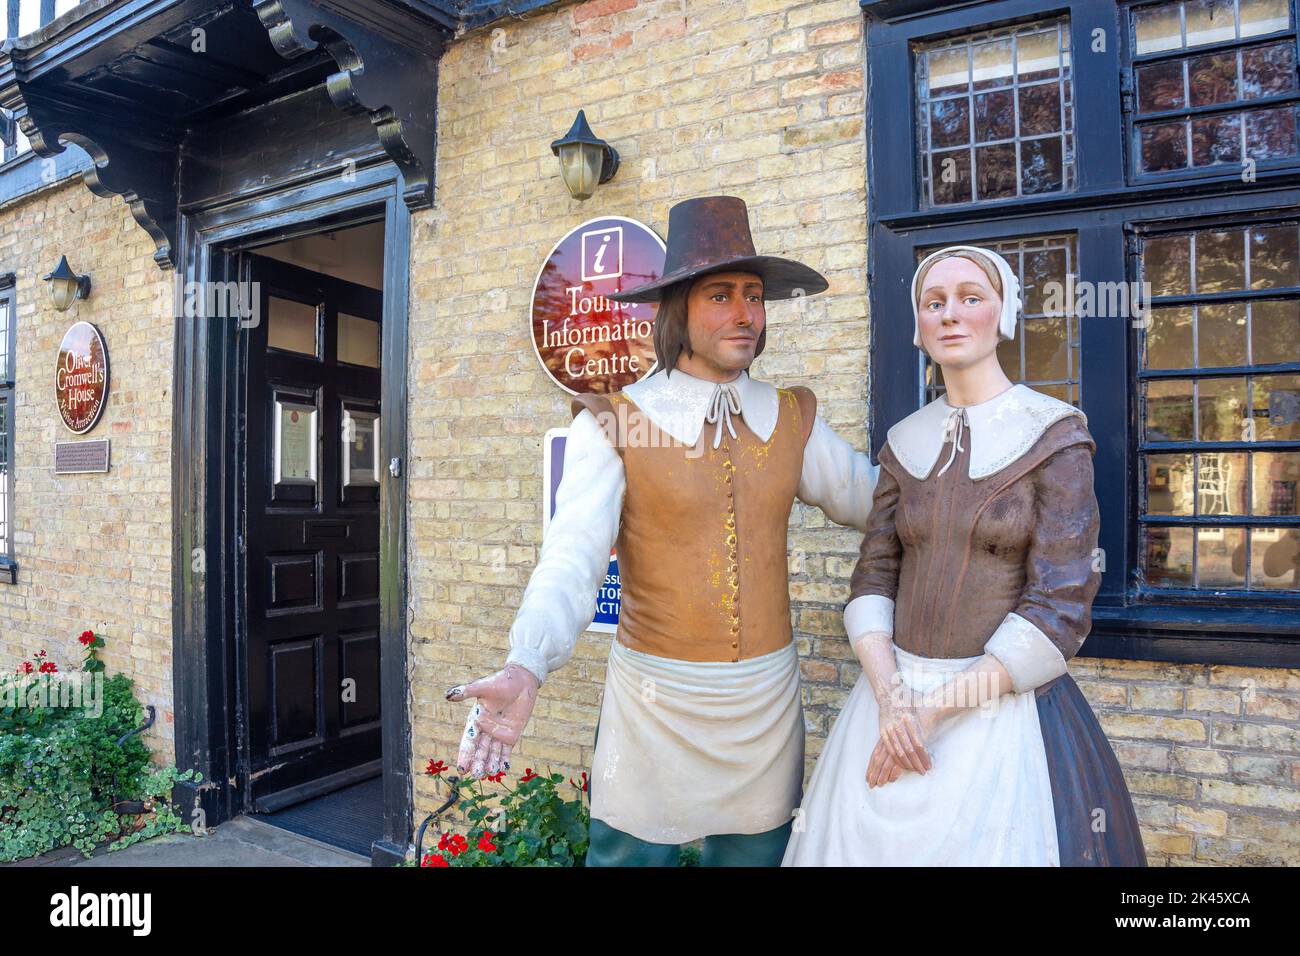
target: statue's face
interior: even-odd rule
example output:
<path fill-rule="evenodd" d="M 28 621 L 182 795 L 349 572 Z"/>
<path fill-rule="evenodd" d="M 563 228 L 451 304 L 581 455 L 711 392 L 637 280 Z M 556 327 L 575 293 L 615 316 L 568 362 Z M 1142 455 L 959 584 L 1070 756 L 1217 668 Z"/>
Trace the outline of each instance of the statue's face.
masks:
<path fill-rule="evenodd" d="M 690 291 L 687 300 L 687 329 L 692 351 L 699 359 L 723 371 L 740 371 L 748 368 L 754 360 L 758 342 L 766 322 L 762 277 L 753 273 L 736 271 L 707 274 L 696 281 Z"/>
<path fill-rule="evenodd" d="M 928 270 L 920 293 L 917 314 L 922 345 L 931 358 L 945 368 L 966 368 L 983 361 L 996 351 L 999 340 L 998 330 L 1003 301 L 993 289 L 985 272 L 969 259 L 958 257 L 940 259 Z"/>

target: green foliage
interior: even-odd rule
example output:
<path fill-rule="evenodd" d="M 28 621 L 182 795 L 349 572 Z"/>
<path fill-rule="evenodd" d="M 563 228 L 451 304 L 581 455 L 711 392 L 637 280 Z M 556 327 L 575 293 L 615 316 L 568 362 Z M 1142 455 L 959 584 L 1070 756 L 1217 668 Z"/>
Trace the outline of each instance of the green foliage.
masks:
<path fill-rule="evenodd" d="M 193 770 L 178 775 L 174 768 L 159 770 L 150 766 L 149 752 L 137 735 L 118 745 L 117 740 L 143 723 L 142 708 L 134 696 L 132 681 L 125 675 L 104 676 L 92 650 L 103 642 L 95 637 L 96 645 L 84 640 L 89 652 L 83 668 L 83 685 L 103 681 L 100 708 L 58 706 L 58 687 L 68 679 L 52 671 L 0 677 L 0 861 L 19 860 L 73 844 L 87 857 L 96 846 L 142 820 L 143 824 L 121 841 L 120 847 L 163 832 L 189 831 L 168 803 L 172 784 L 193 777 Z M 152 813 L 143 818 L 115 812 L 113 799 L 145 801 Z M 47 696 L 44 701 L 34 693 L 43 682 Z"/>
<path fill-rule="evenodd" d="M 485 867 L 508 866 L 572 867 L 585 865 L 590 814 L 585 802 L 586 774 L 581 784 L 569 780 L 577 795 L 569 800 L 562 797 L 559 788 L 565 777 L 559 773 L 536 775 L 529 768 L 513 789 L 503 784 L 500 776 L 494 781 L 502 786 L 499 792 L 487 792 L 481 782 L 465 778 L 447 778 L 458 799 L 457 806 L 470 825 L 466 834 L 443 833 L 438 845 L 425 852 L 421 866 Z"/>

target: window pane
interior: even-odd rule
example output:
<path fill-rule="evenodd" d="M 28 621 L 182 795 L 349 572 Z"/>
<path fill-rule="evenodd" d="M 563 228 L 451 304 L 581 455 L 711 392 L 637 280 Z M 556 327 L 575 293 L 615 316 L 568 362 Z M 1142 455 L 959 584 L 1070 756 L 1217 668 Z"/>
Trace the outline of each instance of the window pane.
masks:
<path fill-rule="evenodd" d="M 1198 527 L 1196 531 L 1196 572 L 1197 588 L 1237 589 L 1245 587 L 1245 529 L 1240 527 Z"/>
<path fill-rule="evenodd" d="M 1255 441 L 1275 441 L 1300 439 L 1300 375 L 1256 376 L 1252 377 L 1252 409 L 1255 426 Z"/>
<path fill-rule="evenodd" d="M 1175 236 L 1149 239 L 1143 243 L 1143 257 L 1144 277 L 1151 285 L 1151 295 L 1182 295 L 1190 293 L 1192 289 L 1190 278 L 1191 238 L 1188 234 Z"/>
<path fill-rule="evenodd" d="M 1242 38 L 1268 34 L 1286 29 L 1290 24 L 1290 12 L 1288 0 L 1241 0 L 1238 8 Z"/>
<path fill-rule="evenodd" d="M 918 133 L 922 157 L 923 201 L 928 206 L 1067 191 L 1074 188 L 1072 96 L 1068 44 L 1068 21 L 1063 19 L 964 36 L 916 46 L 918 115 L 924 118 Z"/>
<path fill-rule="evenodd" d="M 1189 380 L 1157 380 L 1146 383 L 1144 434 L 1145 441 L 1189 441 L 1194 438 L 1193 383 Z"/>
<path fill-rule="evenodd" d="M 338 314 L 338 361 L 375 368 L 380 367 L 380 326 L 378 322 L 342 312 Z"/>
<path fill-rule="evenodd" d="M 1232 40 L 1236 37 L 1235 22 L 1235 13 L 1232 3 L 1221 0 L 1190 0 L 1185 4 L 1186 36 L 1186 45 L 1189 47 Z"/>
<path fill-rule="evenodd" d="M 1252 99 L 1287 92 L 1296 88 L 1296 62 L 1295 47 L 1288 41 L 1242 51 L 1241 78 L 1241 94 L 1243 99 Z"/>
<path fill-rule="evenodd" d="M 1245 288 L 1245 230 L 1218 231 L 1201 232 L 1195 233 L 1195 271 L 1196 281 L 1195 292 L 1203 294 L 1239 290 Z"/>
<path fill-rule="evenodd" d="M 1249 487 L 1250 477 L 1247 453 L 1230 452 L 1226 453 L 1206 452 L 1197 455 L 1197 515 L 1245 515 L 1249 513 L 1250 498 Z"/>
<path fill-rule="evenodd" d="M 1300 589 L 1300 530 L 1283 528 L 1254 528 L 1250 530 L 1251 544 L 1251 587 L 1261 589 Z"/>
<path fill-rule="evenodd" d="M 1300 232 L 1295 224 L 1273 226 L 1261 226 L 1250 231 L 1250 254 L 1251 288 L 1258 289 L 1300 286 Z"/>
<path fill-rule="evenodd" d="M 1161 307 L 1152 309 L 1150 315 L 1150 327 L 1146 330 L 1145 341 L 1146 346 L 1145 367 L 1152 369 L 1190 368 L 1193 364 L 1193 309 L 1189 307 Z"/>
<path fill-rule="evenodd" d="M 1300 515 L 1297 505 L 1297 487 L 1300 482 L 1300 452 L 1256 452 L 1253 456 L 1252 478 L 1253 490 L 1253 500 L 1252 513 L 1258 515 L 1281 516 L 1293 516 Z"/>
<path fill-rule="evenodd" d="M 1154 515 L 1179 516 L 1193 517 L 1195 507 L 1193 458 L 1191 454 L 1175 454 L 1171 455 L 1147 455 L 1147 504 L 1146 513 Z"/>
<path fill-rule="evenodd" d="M 1198 305 L 1196 310 L 1197 366 L 1206 368 L 1247 365 L 1247 305 L 1243 302 Z"/>
<path fill-rule="evenodd" d="M 1183 108 L 1187 102 L 1185 86 L 1185 64 L 1181 61 L 1174 61 L 1143 66 L 1136 69 L 1139 110 L 1143 113 L 1150 113 Z"/>
<path fill-rule="evenodd" d="M 1261 300 L 1250 303 L 1251 344 L 1253 361 L 1256 365 L 1286 362 L 1300 362 L 1300 300 Z"/>
<path fill-rule="evenodd" d="M 1144 535 L 1144 565 L 1146 581 L 1149 585 L 1159 587 L 1190 588 L 1194 585 L 1193 569 L 1194 529 L 1188 526 L 1164 527 L 1151 527 L 1147 526 Z"/>
<path fill-rule="evenodd" d="M 1246 441 L 1246 428 L 1243 420 L 1246 407 L 1246 378 L 1228 378 L 1224 379 L 1201 379 L 1197 384 L 1198 440 L 1207 442 L 1220 441 Z"/>
<path fill-rule="evenodd" d="M 318 342 L 318 310 L 316 306 L 274 296 L 268 296 L 268 343 L 269 347 L 315 356 L 319 355 Z"/>
<path fill-rule="evenodd" d="M 1146 7 L 1135 10 L 1133 16 L 1136 54 L 1141 55 L 1179 49 L 1183 46 L 1180 4 L 1174 4 Z"/>

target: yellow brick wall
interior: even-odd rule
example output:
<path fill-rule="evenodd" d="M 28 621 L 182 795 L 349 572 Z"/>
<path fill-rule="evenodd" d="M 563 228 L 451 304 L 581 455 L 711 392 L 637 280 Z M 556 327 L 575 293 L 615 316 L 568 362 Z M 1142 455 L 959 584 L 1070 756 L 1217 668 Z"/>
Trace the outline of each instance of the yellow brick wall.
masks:
<path fill-rule="evenodd" d="M 418 820 L 440 801 L 423 769 L 429 758 L 453 761 L 467 706 L 443 702 L 445 688 L 496 669 L 504 658 L 510 624 L 536 558 L 541 535 L 542 435 L 569 420 L 567 395 L 546 378 L 529 342 L 528 315 L 535 272 L 552 244 L 579 222 L 605 215 L 632 215 L 664 234 L 670 205 L 685 198 L 716 193 L 740 195 L 749 205 L 757 248 L 802 259 L 828 276 L 832 288 L 804 305 L 771 303 L 768 347 L 753 371 L 777 384 L 812 386 L 827 420 L 858 448 L 866 445 L 869 320 L 865 267 L 866 223 L 862 17 L 856 0 L 715 2 L 593 0 L 469 33 L 450 48 L 441 65 L 436 209 L 416 215 L 413 275 L 410 542 L 413 748 Z M 1071 666 L 1110 735 L 1131 787 L 1152 864 L 1295 863 L 1300 855 L 1300 672 L 1081 660 Z M 790 533 L 791 591 L 804 688 L 809 770 L 860 671 L 843 636 L 841 611 L 860 536 L 797 504 Z M 609 636 L 586 634 L 567 667 L 550 676 L 512 770 L 548 765 L 570 774 L 589 767 Z M 623 163 L 615 179 L 582 204 L 568 198 L 548 144 L 566 131 L 581 107 L 598 135 L 616 145 Z"/>
<path fill-rule="evenodd" d="M 0 208 L 0 272 L 16 273 L 15 434 L 12 528 L 19 573 L 17 585 L 0 584 L 0 665 L 9 670 L 43 647 L 61 670 L 77 670 L 85 652 L 76 637 L 88 627 L 105 636 L 107 647 L 99 653 L 109 673 L 125 672 L 135 679 L 138 698 L 157 707 L 157 722 L 143 740 L 162 760 L 173 761 L 171 605 L 171 445 L 173 324 L 167 309 L 170 280 L 153 261 L 154 242 L 135 222 L 122 200 L 96 198 L 77 177 Z M 76 439 L 61 423 L 53 389 L 58 347 L 67 328 L 79 319 L 94 323 L 103 334 L 110 358 L 110 394 L 101 420 L 85 438 L 111 439 L 111 470 L 105 475 L 54 475 L 54 442 Z M 92 274 L 92 295 L 61 314 L 52 307 L 43 277 L 65 253 L 75 271 Z"/>

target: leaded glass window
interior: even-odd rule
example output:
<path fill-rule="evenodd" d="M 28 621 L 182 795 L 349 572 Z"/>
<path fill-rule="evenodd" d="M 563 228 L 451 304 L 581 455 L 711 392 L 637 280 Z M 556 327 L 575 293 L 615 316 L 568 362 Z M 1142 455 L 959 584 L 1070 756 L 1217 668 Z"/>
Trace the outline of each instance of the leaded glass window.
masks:
<path fill-rule="evenodd" d="M 914 46 L 919 144 L 924 205 L 933 206 L 1069 191 L 1074 188 L 1073 104 L 1068 19 L 1061 18 Z"/>

